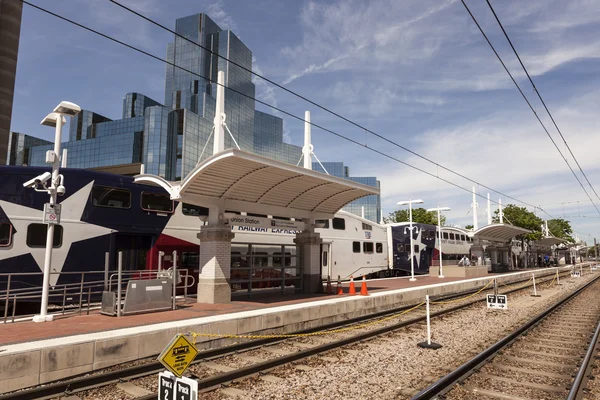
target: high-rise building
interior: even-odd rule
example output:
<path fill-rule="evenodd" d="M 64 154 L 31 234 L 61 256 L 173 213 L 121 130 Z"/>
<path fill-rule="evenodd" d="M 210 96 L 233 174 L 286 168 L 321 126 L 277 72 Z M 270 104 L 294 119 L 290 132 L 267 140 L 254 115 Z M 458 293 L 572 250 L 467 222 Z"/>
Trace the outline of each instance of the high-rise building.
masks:
<path fill-rule="evenodd" d="M 21 1 L 7 0 L 0 0 L 0 164 L 5 164 L 7 161 L 9 135 L 11 124 L 11 119 L 18 53 L 22 10 L 23 3 Z"/>
<path fill-rule="evenodd" d="M 85 109 L 70 121 L 69 142 L 62 143 L 68 152 L 67 167 L 90 168 L 126 174 L 138 174 L 142 164 L 146 172 L 159 175 L 169 180 L 179 180 L 186 176 L 199 162 L 212 154 L 212 132 L 214 120 L 218 71 L 225 71 L 225 113 L 228 130 L 225 134 L 225 149 L 239 146 L 242 150 L 280 161 L 295 164 L 300 160 L 302 148 L 283 141 L 283 120 L 279 117 L 255 110 L 255 87 L 252 81 L 252 53 L 231 30 L 223 30 L 205 14 L 197 14 L 176 20 L 176 32 L 195 43 L 176 36 L 175 41 L 167 45 L 167 60 L 181 68 L 168 64 L 166 69 L 164 105 L 139 93 L 128 93 L 124 98 L 121 119 L 113 120 Z M 51 144 L 34 144 L 26 150 L 22 148 L 32 141 L 24 137 L 20 139 L 24 145 L 15 149 L 21 156 L 10 155 L 15 164 L 44 165 L 46 151 L 52 148 Z M 376 178 L 351 178 L 342 163 L 330 163 L 339 164 L 346 173 L 340 173 L 332 167 L 330 174 L 380 187 Z M 380 196 L 368 196 L 377 198 L 366 203 L 365 216 L 377 222 Z M 348 210 L 357 210 L 359 216 L 363 208 L 349 206 Z M 241 66 L 234 65 L 217 55 L 221 55 Z M 198 44 L 212 51 L 203 50 Z M 368 183 L 359 179 L 371 179 Z"/>

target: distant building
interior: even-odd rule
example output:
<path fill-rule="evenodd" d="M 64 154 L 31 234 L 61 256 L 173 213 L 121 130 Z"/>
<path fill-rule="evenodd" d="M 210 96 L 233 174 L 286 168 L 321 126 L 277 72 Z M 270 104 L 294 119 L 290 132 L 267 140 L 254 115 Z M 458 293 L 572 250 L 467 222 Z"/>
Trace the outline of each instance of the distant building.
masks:
<path fill-rule="evenodd" d="M 175 41 L 167 46 L 167 60 L 187 70 L 187 71 L 167 65 L 164 104 L 138 93 L 129 93 L 124 97 L 121 119 L 113 120 L 85 109 L 70 121 L 69 140 L 61 145 L 68 150 L 67 166 L 131 175 L 139 173 L 142 163 L 146 173 L 159 175 L 168 180 L 181 180 L 202 160 L 212 155 L 212 135 L 216 96 L 216 85 L 204 77 L 216 82 L 219 69 L 225 72 L 225 105 L 226 123 L 236 142 L 242 150 L 287 163 L 296 164 L 302 155 L 301 147 L 283 142 L 283 120 L 279 117 L 255 110 L 255 87 L 252 81 L 252 53 L 230 30 L 223 30 L 204 13 L 176 19 L 176 32 L 244 67 L 234 65 L 188 41 L 176 36 Z M 52 148 L 51 142 L 34 143 L 24 137 L 25 148 L 13 147 L 21 156 L 11 154 L 12 164 L 44 165 L 46 151 Z M 349 205 L 347 210 L 361 215 L 361 205 L 365 206 L 365 217 L 378 222 L 380 206 L 379 196 L 369 196 L 377 199 L 359 200 L 360 205 Z M 332 163 L 330 174 L 378 187 L 380 183 L 374 178 L 351 178 L 347 168 L 341 163 Z M 228 132 L 225 133 L 225 148 L 236 147 Z M 345 172 L 339 172 L 334 166 L 341 165 Z"/>
<path fill-rule="evenodd" d="M 7 0 L 0 0 L 0 166 L 7 162 L 9 135 L 10 130 L 17 62 L 19 44 L 21 20 L 23 3 L 21 1 Z"/>

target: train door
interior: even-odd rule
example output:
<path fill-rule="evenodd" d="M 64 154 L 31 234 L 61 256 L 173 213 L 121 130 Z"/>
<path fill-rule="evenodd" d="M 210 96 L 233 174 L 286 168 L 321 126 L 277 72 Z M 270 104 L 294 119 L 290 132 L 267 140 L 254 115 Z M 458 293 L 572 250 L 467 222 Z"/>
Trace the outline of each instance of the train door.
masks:
<path fill-rule="evenodd" d="M 321 243 L 321 272 L 323 280 L 328 278 L 326 277 L 331 277 L 331 279 L 334 279 L 333 275 L 332 266 L 332 262 L 331 264 L 332 257 L 331 253 L 332 247 L 330 243 Z"/>
<path fill-rule="evenodd" d="M 152 235 L 120 234 L 114 234 L 111 243 L 111 253 L 110 257 L 115 270 L 118 268 L 118 256 L 119 252 L 123 252 L 123 269 L 131 271 L 134 270 L 142 270 L 146 269 L 146 263 L 149 252 L 152 247 Z"/>

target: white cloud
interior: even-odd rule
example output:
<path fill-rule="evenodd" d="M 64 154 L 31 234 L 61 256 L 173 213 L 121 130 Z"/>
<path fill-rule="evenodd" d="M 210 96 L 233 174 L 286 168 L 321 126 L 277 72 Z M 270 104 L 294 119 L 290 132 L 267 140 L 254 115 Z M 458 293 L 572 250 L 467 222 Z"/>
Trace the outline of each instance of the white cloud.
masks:
<path fill-rule="evenodd" d="M 227 30 L 231 30 L 237 35 L 235 36 L 241 37 L 239 34 L 237 25 L 233 18 L 224 10 L 225 6 L 223 0 L 219 0 L 212 4 L 208 5 L 207 9 L 207 13 L 222 29 Z"/>

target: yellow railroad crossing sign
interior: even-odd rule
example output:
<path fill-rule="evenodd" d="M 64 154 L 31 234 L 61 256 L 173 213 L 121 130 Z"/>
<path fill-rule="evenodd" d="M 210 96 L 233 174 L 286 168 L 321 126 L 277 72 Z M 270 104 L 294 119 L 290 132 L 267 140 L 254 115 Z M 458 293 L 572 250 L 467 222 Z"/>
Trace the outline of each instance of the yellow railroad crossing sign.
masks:
<path fill-rule="evenodd" d="M 182 334 L 177 334 L 159 356 L 158 359 L 168 370 L 178 377 L 181 377 L 195 358 L 198 352 L 194 345 Z"/>

